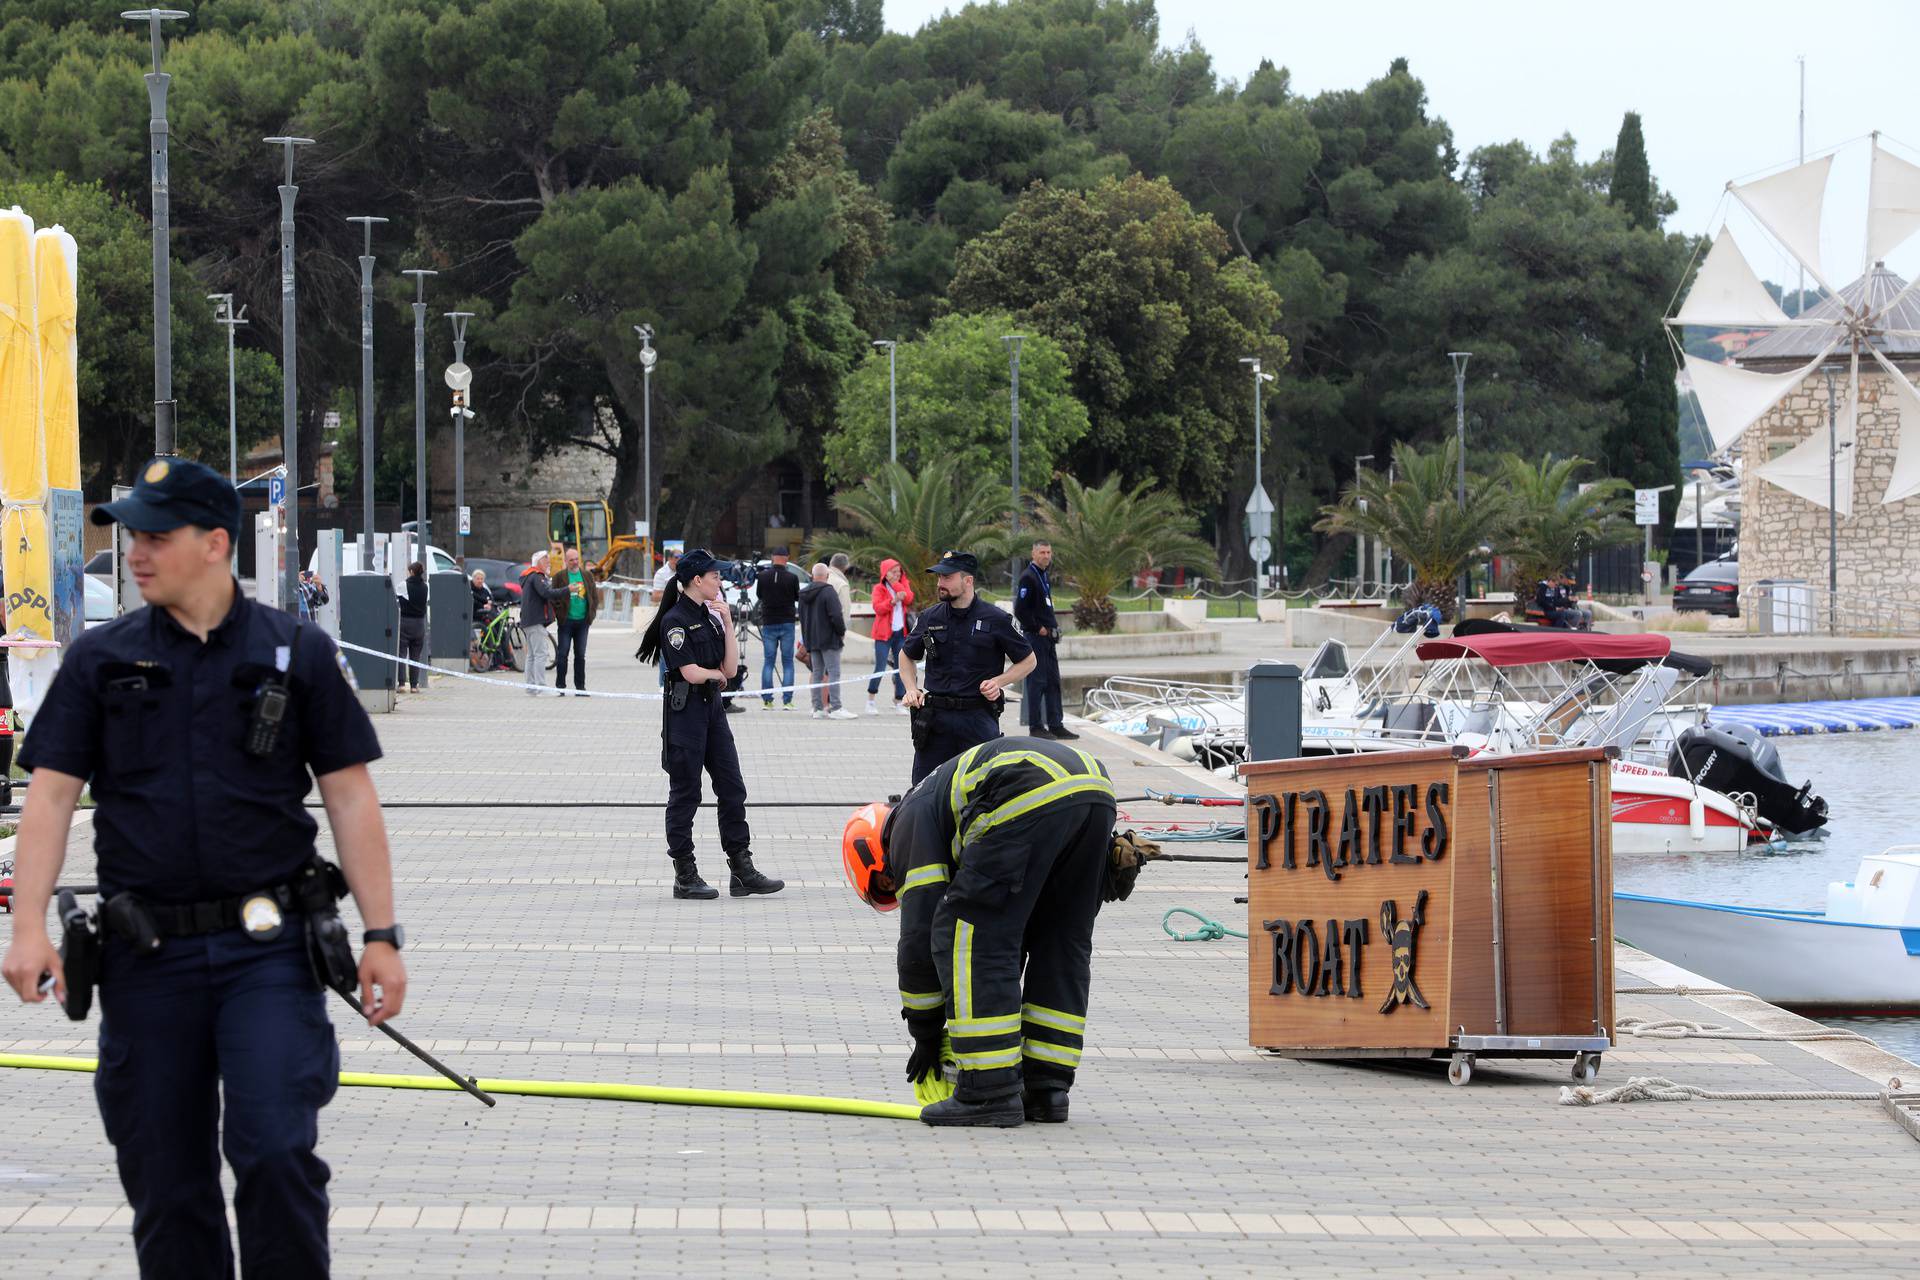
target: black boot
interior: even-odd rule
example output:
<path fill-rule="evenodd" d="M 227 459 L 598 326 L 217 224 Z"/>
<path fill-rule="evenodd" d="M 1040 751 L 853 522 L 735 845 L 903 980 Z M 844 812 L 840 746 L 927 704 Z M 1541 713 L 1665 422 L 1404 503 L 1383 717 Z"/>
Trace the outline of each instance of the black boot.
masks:
<path fill-rule="evenodd" d="M 750 851 L 727 855 L 731 873 L 729 892 L 734 897 L 777 893 L 784 888 L 784 881 L 767 877 L 755 868 Z"/>
<path fill-rule="evenodd" d="M 675 871 L 673 897 L 677 899 L 711 900 L 718 898 L 718 891 L 704 881 L 698 872 L 695 858 L 691 856 L 672 858 Z"/>
<path fill-rule="evenodd" d="M 939 1127 L 1019 1127 L 1024 1121 L 1023 1107 L 1019 1094 L 1010 1094 L 982 1101 L 967 1101 L 956 1096 L 923 1108 L 919 1117 L 926 1124 Z"/>
<path fill-rule="evenodd" d="M 1062 1123 L 1068 1121 L 1068 1090 L 1056 1086 L 1028 1084 L 1023 1093 L 1024 1116 L 1026 1120 L 1043 1123 Z"/>

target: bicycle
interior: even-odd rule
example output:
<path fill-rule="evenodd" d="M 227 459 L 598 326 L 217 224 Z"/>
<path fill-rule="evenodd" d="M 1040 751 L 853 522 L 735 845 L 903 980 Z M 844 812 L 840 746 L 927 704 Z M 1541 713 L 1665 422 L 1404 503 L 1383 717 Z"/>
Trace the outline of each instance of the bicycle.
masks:
<path fill-rule="evenodd" d="M 472 630 L 468 655 L 470 672 L 483 672 L 495 669 L 497 656 L 504 657 L 509 669 L 523 672 L 526 643 L 521 624 L 513 618 L 511 609 L 498 609 L 485 623 L 476 623 Z"/>

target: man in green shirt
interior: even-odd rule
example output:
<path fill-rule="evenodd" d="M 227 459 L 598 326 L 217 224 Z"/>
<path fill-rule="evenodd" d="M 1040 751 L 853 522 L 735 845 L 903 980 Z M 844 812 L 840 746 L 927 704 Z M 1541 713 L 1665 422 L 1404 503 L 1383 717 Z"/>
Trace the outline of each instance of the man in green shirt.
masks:
<path fill-rule="evenodd" d="M 583 567 L 577 546 L 565 550 L 563 568 L 554 573 L 552 583 L 557 592 L 564 592 L 565 604 L 558 609 L 557 629 L 556 687 L 564 692 L 567 687 L 567 669 L 569 652 L 573 657 L 574 687 L 576 691 L 585 691 L 585 654 L 588 632 L 599 605 L 598 585 L 591 572 Z"/>

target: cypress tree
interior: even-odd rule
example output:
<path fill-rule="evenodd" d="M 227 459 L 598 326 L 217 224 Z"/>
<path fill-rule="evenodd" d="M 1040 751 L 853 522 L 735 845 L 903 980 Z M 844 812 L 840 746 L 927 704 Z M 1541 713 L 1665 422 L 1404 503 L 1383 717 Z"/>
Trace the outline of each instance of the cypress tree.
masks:
<path fill-rule="evenodd" d="M 1609 474 L 1629 479 L 1637 487 L 1649 488 L 1678 483 L 1679 475 L 1678 402 L 1673 383 L 1673 361 L 1662 320 L 1664 298 L 1650 294 L 1644 300 L 1645 318 L 1629 335 L 1627 353 L 1632 363 L 1620 392 L 1622 419 L 1608 434 L 1603 448 Z M 1654 202 L 1654 190 L 1639 113 L 1626 112 L 1615 147 L 1609 200 L 1623 211 L 1631 227 L 1657 236 L 1660 232 Z M 1662 494 L 1662 521 L 1670 521 L 1678 499 L 1677 490 Z"/>
<path fill-rule="evenodd" d="M 1637 112 L 1626 112 L 1617 138 L 1609 196 L 1610 202 L 1621 207 L 1627 216 L 1629 225 L 1637 229 L 1655 229 L 1657 222 L 1653 207 L 1653 188 L 1640 117 Z"/>

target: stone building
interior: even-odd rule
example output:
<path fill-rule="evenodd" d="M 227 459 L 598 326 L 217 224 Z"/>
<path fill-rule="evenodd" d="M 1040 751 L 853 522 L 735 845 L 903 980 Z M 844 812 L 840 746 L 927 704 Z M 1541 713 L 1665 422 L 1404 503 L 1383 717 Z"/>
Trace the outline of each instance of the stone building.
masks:
<path fill-rule="evenodd" d="M 1829 413 L 1828 370 L 1833 373 L 1834 435 L 1843 446 L 1834 462 L 1837 584 L 1842 607 L 1873 608 L 1878 601 L 1920 608 L 1920 494 L 1883 502 L 1896 477 L 1903 428 L 1920 443 L 1919 406 L 1865 349 L 1860 352 L 1858 410 L 1849 433 L 1850 345 L 1843 339 L 1818 368 L 1747 429 L 1734 446 L 1741 465 L 1740 598 L 1754 600 L 1754 587 L 1763 580 L 1798 579 L 1823 592 L 1829 577 L 1828 448 Z M 1839 325 L 1782 328 L 1747 345 L 1735 359 L 1742 369 L 1776 375 L 1805 367 L 1843 335 Z M 1920 377 L 1920 299 L 1900 300 L 1867 339 L 1911 381 Z M 1835 320 L 1846 308 L 1857 314 L 1876 314 L 1899 296 L 1907 283 L 1878 263 L 1870 273 L 1805 315 L 1807 320 Z"/>

